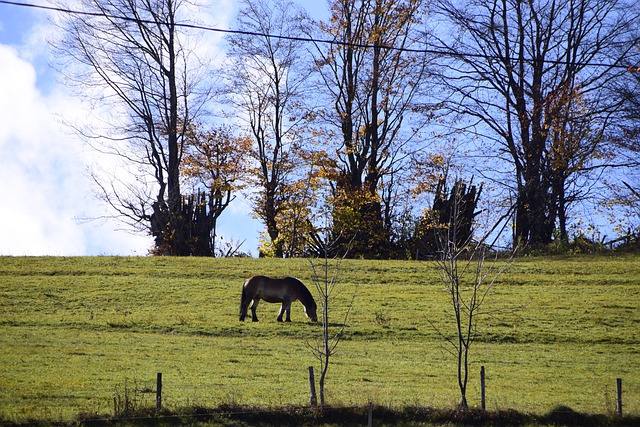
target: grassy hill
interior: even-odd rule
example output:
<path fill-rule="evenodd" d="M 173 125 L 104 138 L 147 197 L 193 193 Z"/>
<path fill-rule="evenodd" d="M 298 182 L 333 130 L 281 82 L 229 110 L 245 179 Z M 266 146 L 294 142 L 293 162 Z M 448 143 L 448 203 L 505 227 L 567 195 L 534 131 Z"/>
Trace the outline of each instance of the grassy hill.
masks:
<path fill-rule="evenodd" d="M 238 321 L 240 290 L 244 279 L 253 274 L 292 275 L 304 281 L 315 295 L 312 266 L 308 260 L 101 257 L 59 258 L 0 258 L 0 419 L 17 421 L 29 419 L 70 420 L 80 412 L 112 413 L 119 399 L 126 397 L 151 406 L 157 371 L 164 374 L 164 404 L 171 408 L 227 404 L 269 407 L 308 404 L 307 366 L 320 367 L 310 348 L 318 342 L 322 328 L 307 321 L 298 302 L 292 308 L 292 324 L 276 323 L 279 305 L 260 303 L 258 323 Z M 615 378 L 623 378 L 624 413 L 640 414 L 640 255 L 523 258 L 513 261 L 488 298 L 472 351 L 472 370 L 477 373 L 483 364 L 487 371 L 487 408 L 542 413 L 562 404 L 580 412 L 610 414 L 615 408 Z M 371 402 L 389 407 L 420 406 L 452 408 L 458 401 L 454 360 L 439 332 L 454 333 L 447 297 L 435 264 L 427 262 L 344 260 L 330 307 L 332 321 L 338 324 L 355 292 L 355 302 L 344 337 L 328 371 L 327 398 L 331 405 L 356 406 Z M 468 394 L 470 405 L 479 404 L 479 381 L 474 373 Z"/>

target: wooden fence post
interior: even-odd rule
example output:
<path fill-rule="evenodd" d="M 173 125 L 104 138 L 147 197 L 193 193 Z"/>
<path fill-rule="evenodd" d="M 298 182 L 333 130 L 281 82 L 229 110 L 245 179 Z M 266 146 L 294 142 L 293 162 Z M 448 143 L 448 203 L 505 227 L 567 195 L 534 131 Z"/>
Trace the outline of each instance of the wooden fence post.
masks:
<path fill-rule="evenodd" d="M 618 416 L 622 416 L 622 380 L 623 379 L 619 378 L 616 380 L 617 388 L 617 400 L 616 407 Z"/>
<path fill-rule="evenodd" d="M 162 409 L 162 373 L 157 373 L 156 395 L 156 410 L 159 411 Z"/>
<path fill-rule="evenodd" d="M 317 401 L 317 397 L 316 393 L 315 384 L 314 373 L 313 366 L 309 366 L 308 369 L 309 373 L 310 395 L 310 400 L 311 406 L 316 407 L 318 402 Z"/>
<path fill-rule="evenodd" d="M 485 367 L 481 366 L 480 374 L 481 388 L 481 408 L 484 412 L 486 409 L 485 388 Z"/>

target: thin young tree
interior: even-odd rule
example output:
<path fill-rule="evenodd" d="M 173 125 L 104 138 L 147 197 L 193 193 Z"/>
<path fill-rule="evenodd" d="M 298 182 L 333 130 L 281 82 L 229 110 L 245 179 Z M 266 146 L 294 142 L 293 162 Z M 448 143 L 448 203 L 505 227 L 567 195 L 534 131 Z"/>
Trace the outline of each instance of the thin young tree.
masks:
<path fill-rule="evenodd" d="M 438 328 L 431 322 L 432 326 L 445 338 L 450 347 L 446 348 L 454 355 L 456 361 L 457 383 L 460 393 L 460 407 L 468 408 L 467 389 L 470 372 L 470 351 L 477 334 L 477 322 L 485 302 L 497 279 L 508 266 L 508 261 L 501 266 L 495 262 L 487 263 L 490 247 L 487 243 L 488 234 L 474 242 L 474 231 L 476 227 L 469 223 L 468 209 L 470 204 L 475 205 L 473 200 L 469 200 L 462 185 L 455 185 L 448 203 L 446 223 L 442 223 L 442 212 L 436 212 L 435 216 L 440 218 L 433 225 L 438 251 L 436 261 L 444 285 L 448 293 L 452 315 L 449 323 L 454 329 L 454 336 Z"/>
<path fill-rule="evenodd" d="M 320 298 L 322 333 L 320 341 L 308 344 L 320 364 L 319 390 L 320 394 L 320 406 L 326 406 L 325 389 L 327 374 L 331 360 L 343 336 L 351 310 L 353 306 L 357 292 L 357 286 L 353 291 L 351 299 L 344 309 L 342 320 L 332 325 L 330 320 L 336 312 L 335 293 L 338 287 L 338 279 L 342 260 L 347 256 L 347 252 L 343 253 L 341 257 L 329 255 L 337 252 L 336 247 L 341 244 L 336 240 L 332 240 L 333 233 L 331 227 L 326 226 L 322 229 L 316 229 L 316 238 L 314 244 L 322 255 L 315 259 L 309 258 L 313 272 L 313 281 Z M 328 222 L 328 213 L 324 220 Z"/>

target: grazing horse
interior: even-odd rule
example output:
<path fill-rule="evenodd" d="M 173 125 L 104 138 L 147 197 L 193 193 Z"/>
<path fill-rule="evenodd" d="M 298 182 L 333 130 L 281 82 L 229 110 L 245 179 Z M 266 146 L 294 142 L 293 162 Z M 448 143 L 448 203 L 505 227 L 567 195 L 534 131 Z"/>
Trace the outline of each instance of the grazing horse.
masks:
<path fill-rule="evenodd" d="M 297 300 L 301 302 L 305 309 L 305 313 L 313 322 L 317 321 L 317 306 L 313 298 L 311 293 L 301 281 L 293 277 L 277 278 L 271 278 L 264 276 L 253 276 L 246 280 L 243 286 L 241 299 L 239 320 L 244 322 L 249 304 L 253 301 L 251 307 L 252 321 L 257 322 L 256 310 L 260 299 L 270 303 L 282 303 L 279 314 L 277 318 L 278 322 L 283 322 L 283 316 L 286 311 L 286 322 L 290 322 L 290 313 L 291 303 Z"/>

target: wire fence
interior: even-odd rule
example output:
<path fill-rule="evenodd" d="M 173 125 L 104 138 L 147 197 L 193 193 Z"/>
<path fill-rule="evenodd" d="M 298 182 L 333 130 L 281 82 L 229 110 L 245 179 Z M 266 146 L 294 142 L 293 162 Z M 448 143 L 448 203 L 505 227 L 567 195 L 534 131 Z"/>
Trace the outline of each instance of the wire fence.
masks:
<path fill-rule="evenodd" d="M 481 365 L 479 376 L 481 403 L 480 407 L 439 409 L 428 406 L 394 406 L 382 404 L 371 398 L 366 405 L 354 405 L 320 406 L 314 392 L 315 386 L 313 368 L 309 367 L 308 393 L 305 397 L 308 403 L 276 406 L 263 406 L 238 403 L 234 401 L 207 406 L 196 404 L 179 405 L 171 395 L 176 392 L 172 387 L 165 387 L 163 374 L 159 371 L 154 379 L 127 381 L 116 389 L 107 411 L 84 412 L 76 414 L 74 422 L 85 423 L 110 423 L 115 421 L 128 423 L 203 421 L 223 424 L 227 421 L 232 424 L 234 420 L 250 424 L 258 422 L 265 425 L 300 425 L 304 424 L 371 425 L 375 420 L 387 423 L 404 422 L 448 423 L 450 419 L 457 423 L 485 423 L 519 425 L 530 423 L 573 425 L 640 425 L 640 414 L 624 412 L 623 378 L 615 378 L 615 412 L 602 414 L 580 413 L 567 406 L 559 405 L 544 415 L 519 412 L 511 409 L 499 409 L 487 410 L 486 369 Z M 0 425 L 21 425 L 34 424 L 33 420 L 8 422 L 0 415 Z M 635 399 L 632 384 L 630 398 Z M 185 391 L 181 386 L 178 393 L 184 395 Z"/>
<path fill-rule="evenodd" d="M 155 394 L 155 417 L 177 417 L 185 415 L 163 415 L 163 390 L 162 373 L 157 373 L 156 380 L 156 387 L 152 390 L 147 387 L 135 388 L 133 397 L 127 397 L 128 393 L 125 390 L 125 397 L 114 398 L 114 415 L 119 418 L 122 416 L 126 418 L 128 413 L 137 413 L 141 408 L 143 399 L 139 399 L 135 396 L 146 394 Z M 218 409 L 201 412 L 190 415 L 195 417 L 221 415 L 236 416 L 267 414 L 273 413 L 273 409 L 243 407 L 236 405 L 222 405 Z M 318 403 L 316 391 L 314 369 L 309 365 L 309 405 L 287 406 L 286 410 L 295 412 L 316 411 L 324 409 Z M 616 378 L 615 416 L 623 417 L 623 383 L 622 378 Z M 484 365 L 480 367 L 480 384 L 481 404 L 479 410 L 486 413 L 486 370 Z M 556 413 L 572 414 L 576 413 L 568 407 L 555 408 Z M 342 409 L 353 411 L 360 410 L 362 406 L 341 406 Z M 373 413 L 373 402 L 369 401 L 368 406 L 368 417 L 370 421 Z"/>

